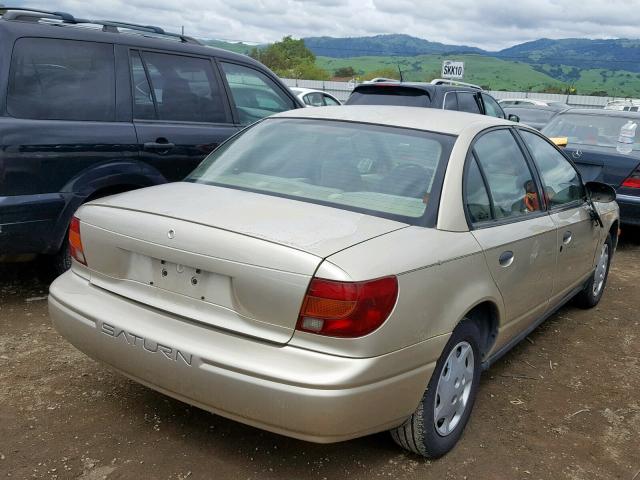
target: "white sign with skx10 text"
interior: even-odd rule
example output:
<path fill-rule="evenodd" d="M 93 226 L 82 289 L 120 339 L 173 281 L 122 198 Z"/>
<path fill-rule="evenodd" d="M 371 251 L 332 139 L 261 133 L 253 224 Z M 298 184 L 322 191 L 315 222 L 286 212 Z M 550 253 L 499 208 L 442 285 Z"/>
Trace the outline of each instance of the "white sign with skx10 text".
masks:
<path fill-rule="evenodd" d="M 464 62 L 460 62 L 445 60 L 442 65 L 442 78 L 455 79 L 462 79 L 464 76 Z"/>

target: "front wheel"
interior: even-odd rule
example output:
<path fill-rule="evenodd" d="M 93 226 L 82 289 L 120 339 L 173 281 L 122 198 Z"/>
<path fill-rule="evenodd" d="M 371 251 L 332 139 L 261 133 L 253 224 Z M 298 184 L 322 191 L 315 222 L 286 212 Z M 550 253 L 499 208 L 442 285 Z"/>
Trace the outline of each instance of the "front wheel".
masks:
<path fill-rule="evenodd" d="M 453 448 L 461 436 L 471 413 L 479 385 L 481 357 L 479 351 L 480 334 L 477 326 L 469 320 L 464 320 L 454 330 L 439 360 L 421 401 L 414 413 L 401 425 L 390 431 L 392 437 L 401 447 L 427 458 L 436 458 L 445 454 Z"/>
<path fill-rule="evenodd" d="M 577 306 L 584 308 L 591 308 L 597 305 L 601 299 L 605 288 L 612 256 L 613 252 L 611 235 L 609 233 L 599 252 L 597 264 L 593 274 L 581 292 L 575 298 Z"/>

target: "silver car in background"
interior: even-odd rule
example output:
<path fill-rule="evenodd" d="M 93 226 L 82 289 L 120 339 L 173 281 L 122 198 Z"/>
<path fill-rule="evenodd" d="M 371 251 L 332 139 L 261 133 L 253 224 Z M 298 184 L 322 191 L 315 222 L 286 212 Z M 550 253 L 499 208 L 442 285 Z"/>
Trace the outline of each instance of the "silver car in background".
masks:
<path fill-rule="evenodd" d="M 324 91 L 304 88 L 296 87 L 291 87 L 290 89 L 303 104 L 307 107 L 339 106 L 343 104 L 336 97 Z"/>
<path fill-rule="evenodd" d="M 139 382 L 182 401 L 253 426 L 313 442 L 337 442 L 389 429 L 400 446 L 426 457 L 439 457 L 451 449 L 462 435 L 478 390 L 480 373 L 572 297 L 587 308 L 601 300 L 618 233 L 618 209 L 610 188 L 597 183 L 584 185 L 576 169 L 548 139 L 531 128 L 488 116 L 410 107 L 353 106 L 294 110 L 262 120 L 220 146 L 184 181 L 94 200 L 79 209 L 68 233 L 74 266 L 50 286 L 49 308 L 56 329 L 77 348 Z"/>

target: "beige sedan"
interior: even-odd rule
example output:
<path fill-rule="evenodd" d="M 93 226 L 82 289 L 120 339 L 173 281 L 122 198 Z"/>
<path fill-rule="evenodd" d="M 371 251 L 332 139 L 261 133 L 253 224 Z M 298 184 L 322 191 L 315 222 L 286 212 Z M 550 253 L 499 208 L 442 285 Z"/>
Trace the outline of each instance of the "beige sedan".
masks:
<path fill-rule="evenodd" d="M 439 457 L 451 449 L 461 436 L 477 394 L 480 373 L 570 299 L 591 308 L 601 299 L 618 234 L 618 209 L 612 189 L 603 184 L 584 184 L 575 168 L 549 140 L 529 127 L 485 116 L 410 107 L 356 106 L 294 110 L 258 122 L 216 149 L 185 181 L 98 199 L 80 208 L 68 232 L 74 266 L 51 285 L 49 307 L 56 329 L 80 350 L 139 382 L 168 395 L 223 416 L 267 430 L 314 442 L 337 442 L 389 429 L 399 445 L 425 457 Z"/>

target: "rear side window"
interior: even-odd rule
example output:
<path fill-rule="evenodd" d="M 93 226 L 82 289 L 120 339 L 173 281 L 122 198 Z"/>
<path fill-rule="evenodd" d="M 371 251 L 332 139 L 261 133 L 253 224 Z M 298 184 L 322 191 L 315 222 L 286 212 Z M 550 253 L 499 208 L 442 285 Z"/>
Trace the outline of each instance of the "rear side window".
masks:
<path fill-rule="evenodd" d="M 113 121 L 115 117 L 115 79 L 113 45 L 109 44 L 40 38 L 21 38 L 16 41 L 12 57 L 7 99 L 7 110 L 10 115 L 17 118 L 92 121 Z"/>
<path fill-rule="evenodd" d="M 238 113 L 240 123 L 246 125 L 273 114 L 295 108 L 294 103 L 275 82 L 262 73 L 252 68 L 230 63 L 221 63 L 226 78 Z"/>
<path fill-rule="evenodd" d="M 324 99 L 325 105 L 330 106 L 337 106 L 341 104 L 331 97 L 327 95 L 324 95 Z"/>
<path fill-rule="evenodd" d="M 480 168 L 488 185 L 492 213 L 495 220 L 500 220 L 522 216 L 541 210 L 541 205 L 536 184 L 523 154 L 510 131 L 503 129 L 487 132 L 475 142 L 474 151 Z"/>
<path fill-rule="evenodd" d="M 391 105 L 400 106 L 427 107 L 431 105 L 430 98 L 426 91 L 422 91 L 418 89 L 397 87 L 392 85 L 372 85 L 370 86 L 362 87 L 354 91 L 347 100 L 346 105 Z"/>
<path fill-rule="evenodd" d="M 446 94 L 445 92 L 444 103 L 443 108 L 446 110 L 458 110 L 458 105 L 457 96 L 455 92 L 447 92 Z"/>
<path fill-rule="evenodd" d="M 457 92 L 458 110 L 465 112 L 474 113 L 481 113 L 475 94 L 471 92 Z"/>
<path fill-rule="evenodd" d="M 152 111 L 149 107 L 149 100 L 155 104 L 153 114 L 158 120 L 216 123 L 224 123 L 229 121 L 224 107 L 222 91 L 214 73 L 211 61 L 207 59 L 160 53 L 142 52 L 142 65 L 138 53 L 132 53 L 132 76 L 134 84 L 134 112 L 138 118 L 151 118 Z M 148 76 L 148 82 L 144 79 L 145 69 Z M 150 84 L 152 89 L 147 93 Z"/>
<path fill-rule="evenodd" d="M 465 203 L 471 222 L 475 224 L 485 221 L 491 220 L 492 216 L 491 209 L 491 205 L 485 183 L 475 158 L 471 155 L 468 161 L 470 162 L 467 170 L 465 182 Z"/>

